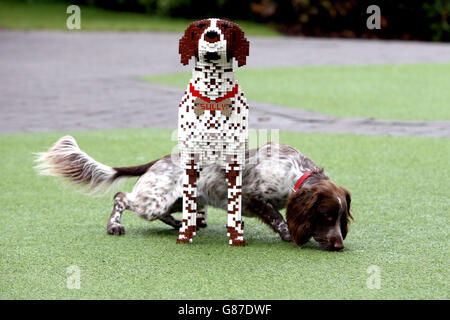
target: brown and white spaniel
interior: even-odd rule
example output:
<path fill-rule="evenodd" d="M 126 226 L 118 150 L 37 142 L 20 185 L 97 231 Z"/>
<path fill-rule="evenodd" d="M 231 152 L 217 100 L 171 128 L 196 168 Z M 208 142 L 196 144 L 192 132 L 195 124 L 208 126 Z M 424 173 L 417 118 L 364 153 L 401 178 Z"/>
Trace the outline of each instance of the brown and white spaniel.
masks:
<path fill-rule="evenodd" d="M 243 215 L 258 218 L 279 234 L 283 241 L 292 241 L 301 246 L 313 237 L 326 251 L 341 250 L 344 246 L 343 242 L 348 232 L 348 224 L 352 216 L 350 212 L 351 196 L 348 190 L 331 182 L 323 170 L 318 168 L 313 161 L 292 147 L 281 144 L 269 143 L 259 148 L 250 150 L 247 155 L 243 175 Z M 72 136 L 63 137 L 37 159 L 40 173 L 63 177 L 74 183 L 82 185 L 94 191 L 110 186 L 121 178 L 140 176 L 130 193 L 119 192 L 114 197 L 114 207 L 107 224 L 107 233 L 120 236 L 126 232 L 121 222 L 122 212 L 127 209 L 135 212 L 138 216 L 150 221 L 158 219 L 178 229 L 182 222 L 171 215 L 181 211 L 181 201 L 183 193 L 183 169 L 180 165 L 180 158 L 178 154 L 172 154 L 140 166 L 115 168 L 104 165 L 96 161 L 80 149 Z M 219 165 L 211 165 L 204 168 L 198 182 L 199 211 L 204 214 L 197 218 L 197 228 L 206 227 L 207 205 L 227 210 L 227 184 L 225 180 L 225 172 Z M 279 211 L 286 207 L 286 222 Z"/>

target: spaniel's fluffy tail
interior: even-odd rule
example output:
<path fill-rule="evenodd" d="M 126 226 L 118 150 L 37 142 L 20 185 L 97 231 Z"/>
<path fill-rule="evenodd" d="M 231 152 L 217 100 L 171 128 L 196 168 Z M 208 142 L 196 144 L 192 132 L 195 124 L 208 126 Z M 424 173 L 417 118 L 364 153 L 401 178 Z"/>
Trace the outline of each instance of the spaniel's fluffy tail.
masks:
<path fill-rule="evenodd" d="M 71 136 L 64 136 L 57 141 L 47 152 L 37 154 L 35 169 L 42 175 L 48 175 L 62 177 L 75 184 L 83 186 L 92 193 L 100 191 L 108 191 L 121 180 L 128 177 L 135 176 L 142 176 L 157 160 L 151 162 L 140 166 L 115 168 L 99 163 L 79 148 L 75 139 Z"/>

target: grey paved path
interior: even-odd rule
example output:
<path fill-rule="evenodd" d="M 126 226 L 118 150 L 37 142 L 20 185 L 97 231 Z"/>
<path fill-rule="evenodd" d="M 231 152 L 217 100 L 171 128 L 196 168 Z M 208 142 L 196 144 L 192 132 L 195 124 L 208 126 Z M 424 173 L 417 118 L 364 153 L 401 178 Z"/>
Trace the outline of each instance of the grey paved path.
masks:
<path fill-rule="evenodd" d="M 191 67 L 184 67 L 178 62 L 177 47 L 179 35 L 168 33 L 110 32 L 55 32 L 37 31 L 29 32 L 0 30 L 0 133 L 116 128 L 153 127 L 176 128 L 176 106 L 184 90 L 154 85 L 138 81 L 139 76 L 190 70 Z M 414 42 L 355 40 L 277 38 L 265 38 L 251 37 L 251 54 L 248 61 L 248 67 L 298 65 L 400 63 L 413 62 L 450 62 L 450 45 Z M 300 110 L 261 103 L 251 102 L 252 113 L 250 126 L 254 128 L 275 128 L 292 131 L 395 135 L 410 136 L 450 137 L 450 121 L 388 121 L 354 118 L 337 118 Z"/>

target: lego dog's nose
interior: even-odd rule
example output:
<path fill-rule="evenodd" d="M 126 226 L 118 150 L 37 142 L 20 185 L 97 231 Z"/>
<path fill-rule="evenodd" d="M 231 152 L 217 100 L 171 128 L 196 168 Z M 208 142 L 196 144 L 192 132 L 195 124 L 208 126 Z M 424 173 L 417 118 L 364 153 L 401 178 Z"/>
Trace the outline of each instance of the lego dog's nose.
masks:
<path fill-rule="evenodd" d="M 218 60 L 220 59 L 220 55 L 216 52 L 206 52 L 205 56 L 204 54 L 205 59 L 209 61 L 214 60 Z"/>
<path fill-rule="evenodd" d="M 205 40 L 209 42 L 215 42 L 219 40 L 219 34 L 215 31 L 209 31 L 207 32 L 206 32 L 205 36 Z"/>

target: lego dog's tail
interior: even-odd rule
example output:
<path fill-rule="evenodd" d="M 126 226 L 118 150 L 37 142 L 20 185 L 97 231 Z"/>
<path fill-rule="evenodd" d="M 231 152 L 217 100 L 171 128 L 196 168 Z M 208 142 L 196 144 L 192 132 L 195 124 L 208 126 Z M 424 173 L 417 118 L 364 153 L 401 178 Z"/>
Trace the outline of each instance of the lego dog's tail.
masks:
<path fill-rule="evenodd" d="M 65 178 L 70 182 L 74 184 L 83 186 L 92 193 L 95 193 L 102 190 L 107 191 L 120 181 L 127 177 L 143 175 L 157 160 L 139 166 L 129 167 L 119 167 L 115 168 L 99 163 L 79 148 L 75 139 L 71 136 L 64 136 L 57 141 L 47 152 L 37 153 L 36 164 L 35 169 L 42 175 L 56 176 Z"/>

